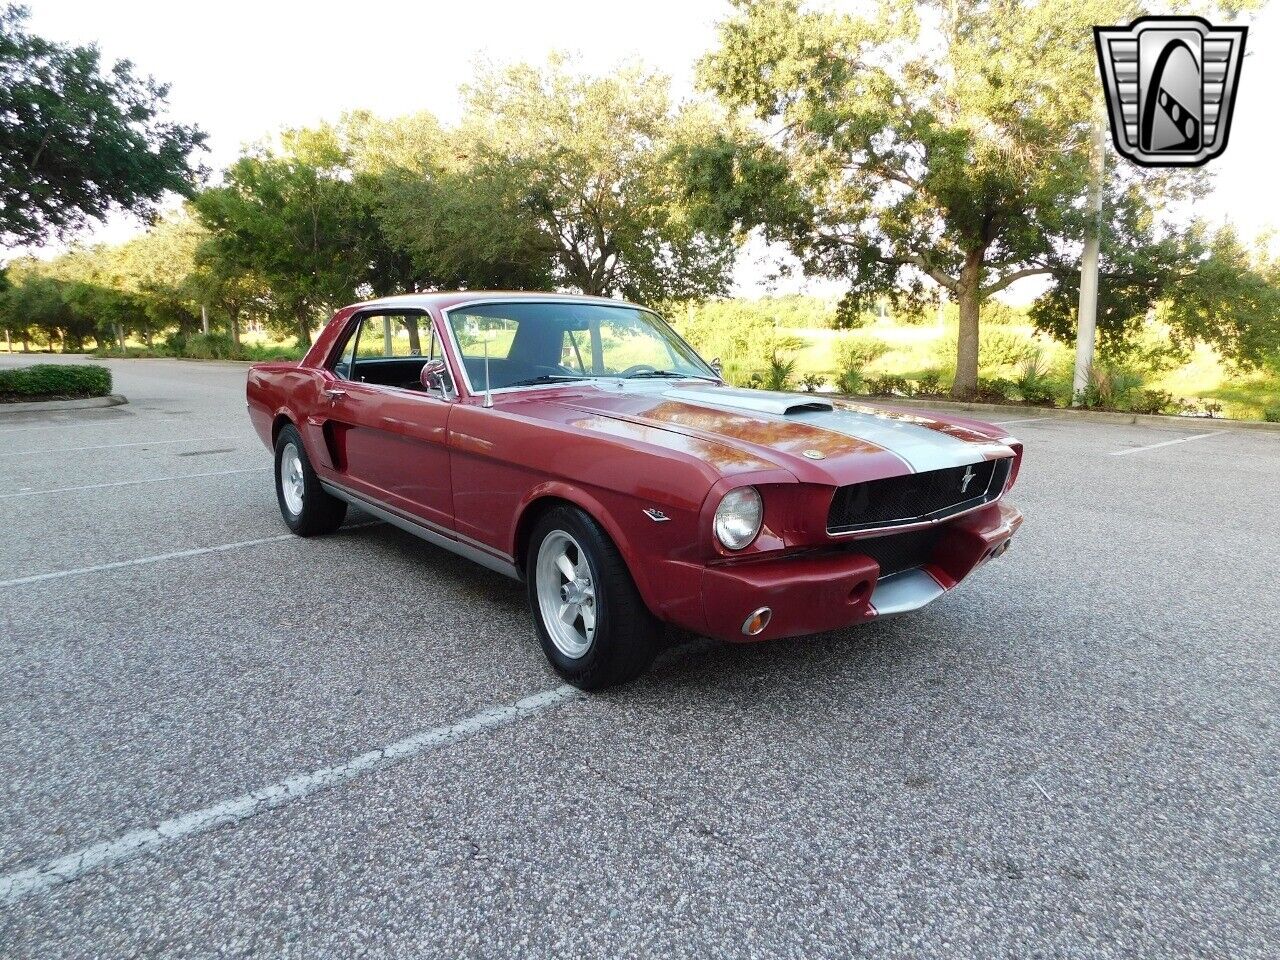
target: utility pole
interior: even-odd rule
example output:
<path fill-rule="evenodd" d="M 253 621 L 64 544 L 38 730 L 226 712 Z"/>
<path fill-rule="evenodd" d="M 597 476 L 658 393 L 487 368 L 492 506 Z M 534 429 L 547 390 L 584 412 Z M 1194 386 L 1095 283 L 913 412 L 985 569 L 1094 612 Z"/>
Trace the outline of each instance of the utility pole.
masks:
<path fill-rule="evenodd" d="M 207 305 L 202 303 L 201 308 L 202 329 L 205 336 L 208 336 L 210 331 Z"/>
<path fill-rule="evenodd" d="M 1095 115 L 1092 127 L 1091 160 L 1091 175 L 1088 199 L 1088 209 L 1091 222 L 1087 227 L 1082 257 L 1079 290 L 1077 348 L 1073 382 L 1072 406 L 1080 405 L 1087 386 L 1094 356 L 1098 289 L 1098 268 L 1102 223 L 1103 192 L 1105 173 L 1105 130 L 1103 120 Z"/>

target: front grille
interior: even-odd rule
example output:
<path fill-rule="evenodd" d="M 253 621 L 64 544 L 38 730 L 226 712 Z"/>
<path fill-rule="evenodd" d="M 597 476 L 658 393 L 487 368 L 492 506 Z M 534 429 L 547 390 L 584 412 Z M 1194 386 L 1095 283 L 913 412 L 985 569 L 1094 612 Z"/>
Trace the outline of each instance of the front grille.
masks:
<path fill-rule="evenodd" d="M 852 541 L 847 548 L 850 552 L 869 556 L 879 564 L 881 578 L 907 570 L 919 567 L 931 561 L 938 541 L 944 532 L 942 528 L 933 527 L 924 529 Z"/>
<path fill-rule="evenodd" d="M 968 465 L 870 481 L 838 488 L 831 504 L 827 525 L 828 533 L 842 533 L 942 519 L 994 500 L 1002 491 L 1008 476 L 1011 457 Z"/>

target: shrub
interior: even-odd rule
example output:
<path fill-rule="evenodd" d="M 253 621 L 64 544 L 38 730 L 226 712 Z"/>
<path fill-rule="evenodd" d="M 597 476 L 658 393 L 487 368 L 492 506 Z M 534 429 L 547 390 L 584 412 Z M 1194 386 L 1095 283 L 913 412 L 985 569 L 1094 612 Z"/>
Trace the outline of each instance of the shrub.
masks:
<path fill-rule="evenodd" d="M 979 367 L 984 370 L 994 370 L 1017 367 L 1034 357 L 1040 351 L 1033 342 L 1023 335 L 1003 329 L 981 329 L 979 343 Z"/>
<path fill-rule="evenodd" d="M 1081 404 L 1087 408 L 1110 409 L 1119 409 L 1131 394 L 1142 386 L 1142 377 L 1131 370 L 1111 365 L 1094 363 L 1089 369 L 1088 382 L 1081 398 Z"/>
<path fill-rule="evenodd" d="M 876 360 L 888 352 L 889 346 L 874 336 L 858 335 L 849 335 L 841 338 L 837 343 L 835 352 L 838 366 L 841 370 L 856 369 L 863 371 Z"/>
<path fill-rule="evenodd" d="M 1145 414 L 1159 414 L 1176 407 L 1174 397 L 1169 392 L 1151 389 L 1134 390 L 1126 399 L 1125 405 L 1130 412 Z"/>
<path fill-rule="evenodd" d="M 857 394 L 863 392 L 865 385 L 864 377 L 860 369 L 846 369 L 838 372 L 834 382 L 838 392 L 849 394 Z"/>
<path fill-rule="evenodd" d="M 927 397 L 936 397 L 944 395 L 945 391 L 942 384 L 942 372 L 937 370 L 929 370 L 921 374 L 913 384 L 913 395 Z"/>
<path fill-rule="evenodd" d="M 1280 406 L 1272 406 L 1264 409 L 1263 414 L 1263 419 L 1267 422 L 1280 423 Z"/>
<path fill-rule="evenodd" d="M 764 384 L 766 389 L 780 391 L 788 390 L 796 367 L 796 361 L 795 357 L 783 359 L 776 350 L 770 356 L 767 370 L 764 376 Z"/>
<path fill-rule="evenodd" d="M 82 364 L 38 364 L 32 366 L 0 371 L 0 398 L 7 400 L 25 400 L 94 397 L 107 395 L 111 392 L 112 378 L 110 370 L 102 366 Z"/>
<path fill-rule="evenodd" d="M 899 375 L 887 374 L 878 377 L 866 379 L 866 386 L 867 392 L 873 395 L 888 396 L 896 395 L 903 396 L 912 396 L 912 384 L 905 378 Z"/>
<path fill-rule="evenodd" d="M 979 402 L 1004 403 L 1012 399 L 1017 385 L 1011 380 L 1004 378 L 989 378 L 979 377 L 974 399 Z"/>
<path fill-rule="evenodd" d="M 825 382 L 825 378 L 819 374 L 813 373 L 809 373 L 801 377 L 799 383 L 805 392 L 815 392 L 823 386 Z"/>
<path fill-rule="evenodd" d="M 1054 390 L 1050 378 L 1050 370 L 1042 352 L 1037 349 L 1034 354 L 1025 360 L 1021 368 L 1019 376 L 1015 382 L 1018 393 L 1024 402 L 1044 406 L 1054 406 L 1056 402 Z"/>
<path fill-rule="evenodd" d="M 229 335 L 217 333 L 196 334 L 186 338 L 182 351 L 177 355 L 194 359 L 239 359 L 241 355 Z"/>

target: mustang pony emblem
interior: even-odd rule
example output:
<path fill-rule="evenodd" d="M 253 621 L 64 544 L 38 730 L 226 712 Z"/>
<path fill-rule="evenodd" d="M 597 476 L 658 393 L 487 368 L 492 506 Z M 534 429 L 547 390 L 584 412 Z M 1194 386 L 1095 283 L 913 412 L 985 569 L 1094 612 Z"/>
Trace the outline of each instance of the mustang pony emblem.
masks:
<path fill-rule="evenodd" d="M 967 492 L 968 487 L 976 475 L 973 470 L 972 465 L 969 465 L 966 470 L 962 478 L 961 487 L 961 492 L 963 493 Z"/>

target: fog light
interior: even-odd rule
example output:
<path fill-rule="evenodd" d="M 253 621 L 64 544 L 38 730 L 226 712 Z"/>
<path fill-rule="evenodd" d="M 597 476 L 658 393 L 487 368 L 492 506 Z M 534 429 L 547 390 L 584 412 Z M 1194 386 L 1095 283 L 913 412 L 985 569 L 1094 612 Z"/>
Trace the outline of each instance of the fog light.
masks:
<path fill-rule="evenodd" d="M 762 607 L 750 614 L 743 624 L 742 633 L 748 636 L 755 636 L 760 634 L 768 625 L 771 619 L 772 613 L 771 609 L 767 607 Z"/>

